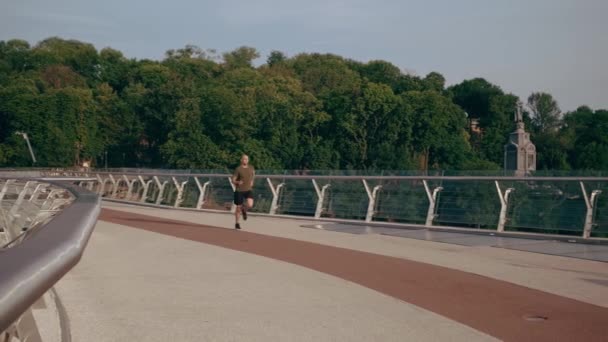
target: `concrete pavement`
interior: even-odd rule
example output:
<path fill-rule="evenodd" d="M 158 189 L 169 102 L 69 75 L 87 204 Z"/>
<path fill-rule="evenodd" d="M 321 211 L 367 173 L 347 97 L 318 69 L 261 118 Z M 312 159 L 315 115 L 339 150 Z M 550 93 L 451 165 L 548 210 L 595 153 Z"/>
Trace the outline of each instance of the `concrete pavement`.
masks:
<path fill-rule="evenodd" d="M 270 219 L 266 217 L 253 216 L 246 222 L 241 222 L 245 231 L 351 249 L 422 262 L 481 275 L 601 306 L 608 307 L 608 263 L 484 246 L 466 246 L 381 235 L 354 235 L 331 231 L 302 228 L 301 226 L 318 224 L 320 222 L 285 219 Z M 235 220 L 231 214 L 149 208 L 110 203 L 105 202 L 104 207 L 111 209 L 213 226 L 232 228 Z"/>
<path fill-rule="evenodd" d="M 281 261 L 199 242 L 186 240 L 100 221 L 81 262 L 56 287 L 69 316 L 73 341 L 255 341 L 469 341 L 493 340 L 491 336 L 427 310 L 331 275 Z M 593 304 L 608 307 L 608 267 L 605 263 L 493 248 L 461 246 L 379 235 L 353 235 L 300 227 L 315 222 L 257 217 L 251 217 L 243 226 L 246 231 L 417 261 L 473 273 Z M 105 203 L 106 208 L 155 217 L 230 228 L 233 224 L 231 215 L 177 210 L 163 210 Z"/>
<path fill-rule="evenodd" d="M 283 262 L 217 247 L 129 228 L 100 221 L 81 263 L 55 286 L 69 315 L 73 341 L 372 341 L 491 341 L 491 337 L 428 311 L 344 280 Z"/>

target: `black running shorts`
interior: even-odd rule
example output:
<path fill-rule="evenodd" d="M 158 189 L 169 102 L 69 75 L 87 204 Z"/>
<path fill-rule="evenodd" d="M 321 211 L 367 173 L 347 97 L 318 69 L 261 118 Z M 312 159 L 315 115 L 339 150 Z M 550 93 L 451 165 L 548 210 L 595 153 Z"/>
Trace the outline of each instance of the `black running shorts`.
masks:
<path fill-rule="evenodd" d="M 251 190 L 249 191 L 235 191 L 234 194 L 234 204 L 237 205 L 242 205 L 244 201 L 245 198 L 253 198 L 253 194 Z"/>

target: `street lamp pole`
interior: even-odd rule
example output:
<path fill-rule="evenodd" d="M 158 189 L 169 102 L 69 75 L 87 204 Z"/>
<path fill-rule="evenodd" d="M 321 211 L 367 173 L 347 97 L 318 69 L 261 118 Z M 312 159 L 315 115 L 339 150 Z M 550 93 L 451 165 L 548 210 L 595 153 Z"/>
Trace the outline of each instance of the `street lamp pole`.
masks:
<path fill-rule="evenodd" d="M 32 159 L 34 165 L 37 162 L 31 145 L 28 137 L 27 133 L 21 132 L 15 132 L 16 135 L 20 135 L 24 138 L 26 142 Z"/>

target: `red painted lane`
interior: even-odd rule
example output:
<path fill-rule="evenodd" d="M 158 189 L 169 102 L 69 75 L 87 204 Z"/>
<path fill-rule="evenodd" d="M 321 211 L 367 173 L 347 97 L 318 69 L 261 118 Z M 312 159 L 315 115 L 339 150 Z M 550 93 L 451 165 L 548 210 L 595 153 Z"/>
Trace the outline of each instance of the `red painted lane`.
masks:
<path fill-rule="evenodd" d="M 100 219 L 109 222 L 258 255 L 287 262 L 345 279 L 436 313 L 505 341 L 608 341 L 608 309 L 533 289 L 465 272 L 429 264 L 342 248 L 236 230 L 208 226 L 113 210 L 103 209 Z M 528 315 L 536 315 L 549 318 L 540 322 L 533 322 L 523 319 Z"/>

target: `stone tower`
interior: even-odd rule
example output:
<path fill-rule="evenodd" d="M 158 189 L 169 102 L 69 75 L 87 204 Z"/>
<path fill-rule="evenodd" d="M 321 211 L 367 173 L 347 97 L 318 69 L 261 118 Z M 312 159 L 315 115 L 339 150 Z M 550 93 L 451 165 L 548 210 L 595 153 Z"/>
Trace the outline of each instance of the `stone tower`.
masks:
<path fill-rule="evenodd" d="M 504 166 L 505 170 L 514 170 L 516 176 L 523 176 L 536 169 L 536 149 L 534 144 L 530 140 L 530 135 L 525 131 L 525 127 L 522 116 L 522 104 L 518 102 L 518 107 L 515 116 L 516 130 L 510 134 L 508 142 L 505 146 L 504 155 Z"/>

